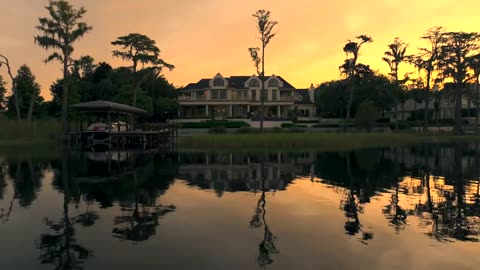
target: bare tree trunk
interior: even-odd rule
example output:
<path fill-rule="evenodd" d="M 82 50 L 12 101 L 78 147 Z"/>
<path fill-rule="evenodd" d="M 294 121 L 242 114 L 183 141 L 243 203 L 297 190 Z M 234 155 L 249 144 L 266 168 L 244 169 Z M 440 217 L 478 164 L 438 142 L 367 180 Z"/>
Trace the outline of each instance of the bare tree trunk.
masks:
<path fill-rule="evenodd" d="M 69 57 L 68 53 L 64 50 L 64 58 L 63 65 L 64 63 L 63 70 L 63 84 L 62 105 L 62 118 L 63 134 L 66 136 L 68 132 L 68 122 L 67 118 L 68 110 L 68 82 L 69 78 L 68 65 L 68 61 Z"/>
<path fill-rule="evenodd" d="M 3 55 L 0 54 L 0 57 L 4 59 L 4 60 L 0 62 L 0 66 L 1 64 L 5 64 L 6 65 L 8 74 L 12 82 L 12 93 L 14 96 L 14 100 L 18 124 L 20 124 L 21 120 L 21 116 L 19 106 L 19 101 L 18 92 L 16 88 L 16 83 L 13 76 L 8 58 Z"/>
<path fill-rule="evenodd" d="M 427 91 L 426 95 L 427 95 L 424 101 L 425 103 L 424 119 L 423 128 L 423 132 L 428 132 L 429 122 L 429 108 L 430 98 L 428 97 L 429 93 Z"/>
<path fill-rule="evenodd" d="M 479 133 L 479 129 L 478 127 L 479 123 L 479 119 L 480 95 L 480 82 L 479 84 L 480 77 L 477 77 L 476 84 L 476 103 L 475 122 L 475 133 L 477 134 Z"/>
<path fill-rule="evenodd" d="M 265 110 L 264 105 L 265 99 L 264 101 L 265 83 L 265 44 L 262 44 L 262 77 L 261 75 L 262 86 L 260 96 L 261 100 L 261 104 L 260 125 L 260 132 L 263 133 L 264 124 L 264 120 Z"/>
<path fill-rule="evenodd" d="M 350 121 L 351 115 L 351 108 L 353 103 L 354 89 L 355 91 L 354 83 L 352 79 L 350 79 L 351 85 L 349 97 L 349 99 L 347 104 L 345 120 L 344 125 L 344 132 L 346 133 L 348 130 L 348 125 Z"/>
<path fill-rule="evenodd" d="M 459 135 L 463 134 L 462 121 L 462 90 L 459 86 L 456 90 L 455 101 L 455 117 L 453 133 L 457 135 Z"/>
<path fill-rule="evenodd" d="M 28 118 L 27 118 L 29 123 L 31 123 L 32 119 L 33 109 L 35 101 L 35 92 L 33 91 L 31 95 L 30 100 L 28 114 Z"/>

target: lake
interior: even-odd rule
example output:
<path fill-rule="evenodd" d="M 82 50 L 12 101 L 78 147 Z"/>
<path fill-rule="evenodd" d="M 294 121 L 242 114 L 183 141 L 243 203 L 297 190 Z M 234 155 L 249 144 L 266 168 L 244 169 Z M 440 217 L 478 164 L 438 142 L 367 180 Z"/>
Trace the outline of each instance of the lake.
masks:
<path fill-rule="evenodd" d="M 159 153 L 136 153 L 132 152 L 35 154 L 0 155 L 0 269 L 348 269 L 478 269 L 480 264 L 480 167 L 479 144 L 443 144 L 364 150 L 349 152 L 300 152 L 262 151 L 257 153 L 201 152 Z"/>

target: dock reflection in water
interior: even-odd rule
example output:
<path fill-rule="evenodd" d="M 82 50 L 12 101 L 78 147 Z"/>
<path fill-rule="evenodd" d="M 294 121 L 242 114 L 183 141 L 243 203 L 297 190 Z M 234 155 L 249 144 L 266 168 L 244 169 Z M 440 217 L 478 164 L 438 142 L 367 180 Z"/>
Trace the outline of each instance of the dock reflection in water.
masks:
<path fill-rule="evenodd" d="M 172 153 L 168 154 L 121 152 L 91 153 L 80 152 L 61 155 L 58 159 L 0 158 L 0 238 L 8 240 L 0 242 L 0 248 L 10 251 L 0 261 L 1 269 L 103 269 L 106 264 L 121 270 L 130 268 L 153 269 L 163 267 L 169 269 L 253 269 L 257 268 L 290 269 L 332 268 L 341 269 L 474 269 L 478 264 L 480 221 L 480 161 L 478 145 L 458 144 L 454 145 L 428 145 L 349 152 L 261 153 Z M 436 256 L 445 251 L 449 256 Z"/>

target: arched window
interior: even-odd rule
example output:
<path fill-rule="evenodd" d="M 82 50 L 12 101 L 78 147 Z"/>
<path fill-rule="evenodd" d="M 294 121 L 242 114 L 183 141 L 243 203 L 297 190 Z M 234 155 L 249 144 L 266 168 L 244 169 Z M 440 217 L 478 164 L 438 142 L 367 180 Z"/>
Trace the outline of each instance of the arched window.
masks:
<path fill-rule="evenodd" d="M 213 86 L 217 87 L 224 86 L 224 80 L 221 78 L 216 78 L 213 83 Z"/>
<path fill-rule="evenodd" d="M 268 87 L 279 87 L 279 81 L 276 79 L 274 78 L 270 80 L 268 84 Z"/>
<path fill-rule="evenodd" d="M 257 79 L 252 79 L 251 81 L 250 79 L 249 86 L 252 87 L 259 87 L 260 85 L 259 80 Z"/>

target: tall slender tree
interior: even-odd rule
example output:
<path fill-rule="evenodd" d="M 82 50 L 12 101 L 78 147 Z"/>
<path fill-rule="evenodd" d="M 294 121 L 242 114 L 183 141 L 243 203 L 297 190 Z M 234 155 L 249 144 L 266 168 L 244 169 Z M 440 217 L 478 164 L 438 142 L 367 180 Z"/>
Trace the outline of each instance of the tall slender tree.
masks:
<path fill-rule="evenodd" d="M 343 65 L 342 64 L 339 68 L 342 74 L 346 76 L 349 82 L 350 86 L 349 97 L 346 110 L 346 114 L 344 126 L 344 132 L 347 131 L 351 116 L 351 110 L 353 102 L 355 87 L 356 80 L 354 79 L 364 71 L 364 67 L 369 67 L 358 63 L 358 56 L 359 58 L 361 48 L 364 44 L 373 42 L 373 39 L 369 36 L 365 35 L 361 35 L 356 37 L 357 41 L 348 40 L 343 49 L 346 54 L 346 58 Z"/>
<path fill-rule="evenodd" d="M 438 68 L 438 64 L 440 59 L 440 51 L 441 45 L 444 39 L 444 33 L 442 27 L 435 27 L 428 30 L 426 34 L 421 37 L 420 39 L 427 41 L 429 48 L 419 48 L 420 52 L 416 56 L 411 57 L 410 62 L 416 66 L 420 74 L 424 73 L 425 77 L 425 84 L 424 92 L 425 90 L 424 100 L 425 108 L 423 130 L 425 133 L 428 129 L 429 115 L 429 105 L 431 96 L 430 93 L 432 89 L 432 84 L 434 84 L 436 80 L 434 78 L 435 72 Z"/>
<path fill-rule="evenodd" d="M 81 21 L 87 11 L 84 8 L 76 9 L 66 0 L 60 0 L 56 1 L 50 0 L 49 4 L 46 8 L 50 17 L 43 17 L 39 18 L 39 25 L 36 27 L 40 34 L 34 37 L 35 43 L 47 50 L 51 49 L 56 50 L 45 60 L 45 64 L 56 59 L 63 64 L 63 78 L 62 113 L 62 121 L 64 132 L 68 131 L 67 113 L 68 111 L 68 89 L 69 67 L 72 63 L 73 44 L 93 28 L 86 23 Z"/>
<path fill-rule="evenodd" d="M 388 64 L 390 69 L 390 75 L 394 80 L 397 85 L 400 85 L 399 75 L 398 73 L 400 64 L 406 61 L 407 57 L 406 52 L 409 45 L 403 41 L 396 37 L 393 43 L 388 45 L 389 50 L 384 52 L 384 57 L 381 59 Z M 395 103 L 394 107 L 395 125 L 395 130 L 398 130 L 398 105 L 400 97 L 397 95 L 393 95 Z"/>
<path fill-rule="evenodd" d="M 478 135 L 479 129 L 479 124 L 480 102 L 480 53 L 471 57 L 469 63 L 469 67 L 472 71 L 474 75 L 475 79 L 475 96 L 474 103 L 476 107 L 475 110 L 475 133 L 477 133 Z"/>
<path fill-rule="evenodd" d="M 265 50 L 268 45 L 273 37 L 275 37 L 276 33 L 274 30 L 278 23 L 270 18 L 271 12 L 263 9 L 259 9 L 253 16 L 256 20 L 258 33 L 260 34 L 259 38 L 261 42 L 261 48 L 257 47 L 253 47 L 248 49 L 257 71 L 258 76 L 260 77 L 261 83 L 260 97 L 261 101 L 260 116 L 260 128 L 262 133 L 263 131 L 265 110 L 264 106 L 265 100 Z"/>
<path fill-rule="evenodd" d="M 449 32 L 444 34 L 444 39 L 441 48 L 440 64 L 444 77 L 452 79 L 455 90 L 455 121 L 453 133 L 456 134 L 463 134 L 462 119 L 462 92 L 468 87 L 468 83 L 473 79 L 475 75 L 469 67 L 470 59 L 476 55 L 480 49 L 480 34 L 473 32 L 469 33 L 465 32 Z"/>
<path fill-rule="evenodd" d="M 174 65 L 168 63 L 161 59 L 160 56 L 161 50 L 156 46 L 156 41 L 143 34 L 136 33 L 132 33 L 128 35 L 119 37 L 115 41 L 111 42 L 112 45 L 121 47 L 121 50 L 116 50 L 112 51 L 113 56 L 121 58 L 123 60 L 132 62 L 131 68 L 136 80 L 134 89 L 133 90 L 133 97 L 132 106 L 136 106 L 137 100 L 137 93 L 138 89 L 146 77 L 151 76 L 151 72 L 145 72 L 141 78 L 138 78 L 139 72 L 138 65 L 147 66 L 149 70 L 153 70 L 155 72 L 160 72 L 165 67 L 170 70 L 174 69 Z"/>
<path fill-rule="evenodd" d="M 21 116 L 20 112 L 19 105 L 18 91 L 15 90 L 16 88 L 14 77 L 12 71 L 12 67 L 11 69 L 10 63 L 8 58 L 2 54 L 0 54 L 0 68 L 3 64 L 4 65 L 7 67 L 7 71 L 9 76 L 11 80 L 12 86 L 12 93 L 14 96 L 14 101 L 16 112 L 18 125 L 21 121 Z"/>
<path fill-rule="evenodd" d="M 15 91 L 19 92 L 19 94 L 15 93 L 19 97 L 21 105 L 21 112 L 23 108 L 24 110 L 25 116 L 30 123 L 32 119 L 33 110 L 36 103 L 37 105 L 40 93 L 40 85 L 36 81 L 36 79 L 29 67 L 23 64 L 19 69 L 15 78 L 15 84 L 16 86 Z"/>

